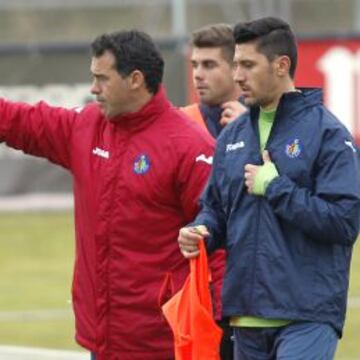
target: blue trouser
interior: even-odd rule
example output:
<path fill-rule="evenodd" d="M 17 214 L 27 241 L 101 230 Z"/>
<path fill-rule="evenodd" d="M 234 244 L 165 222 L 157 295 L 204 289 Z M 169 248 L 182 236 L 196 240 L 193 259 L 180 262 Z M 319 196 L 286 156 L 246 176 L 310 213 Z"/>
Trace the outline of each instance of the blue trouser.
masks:
<path fill-rule="evenodd" d="M 234 353 L 234 360 L 326 360 L 330 360 L 334 359 L 338 338 L 337 333 L 330 325 L 317 323 L 305 322 L 296 322 L 284 327 L 276 328 L 234 328 L 234 338 L 235 342 Z"/>
<path fill-rule="evenodd" d="M 91 353 L 91 360 L 96 360 L 96 357 L 94 353 Z"/>

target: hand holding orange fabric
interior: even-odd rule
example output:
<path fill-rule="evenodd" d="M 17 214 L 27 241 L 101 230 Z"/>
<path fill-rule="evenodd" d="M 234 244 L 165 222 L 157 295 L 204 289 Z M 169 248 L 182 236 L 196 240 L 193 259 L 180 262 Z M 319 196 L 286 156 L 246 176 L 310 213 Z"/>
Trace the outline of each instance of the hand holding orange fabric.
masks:
<path fill-rule="evenodd" d="M 163 312 L 174 334 L 175 356 L 175 360 L 220 360 L 219 349 L 222 334 L 222 330 L 218 327 L 213 317 L 213 312 L 210 292 L 209 287 L 209 272 L 205 247 L 203 239 L 199 243 L 199 248 L 200 252 L 199 256 L 190 260 L 190 273 L 182 289 L 177 293 L 166 303 L 162 307 Z"/>

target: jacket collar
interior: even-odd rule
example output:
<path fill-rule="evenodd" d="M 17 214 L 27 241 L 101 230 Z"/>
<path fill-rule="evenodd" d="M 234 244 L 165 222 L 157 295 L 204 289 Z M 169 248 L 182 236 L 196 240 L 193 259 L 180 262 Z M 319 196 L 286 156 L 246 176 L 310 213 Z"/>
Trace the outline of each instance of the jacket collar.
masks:
<path fill-rule="evenodd" d="M 283 94 L 281 98 L 278 106 L 276 112 L 276 118 L 278 118 L 280 113 L 281 116 L 286 115 L 287 117 L 305 108 L 314 106 L 322 103 L 322 93 L 321 89 L 317 88 L 297 88 L 298 91 L 294 91 Z M 250 114 L 252 119 L 258 119 L 259 111 L 260 110 L 258 106 L 254 106 L 250 108 Z"/>
<path fill-rule="evenodd" d="M 124 114 L 117 116 L 112 120 L 112 124 L 117 127 L 131 131 L 138 131 L 148 126 L 158 118 L 162 112 L 163 112 L 171 106 L 169 101 L 166 96 L 163 86 L 161 86 L 156 94 L 152 97 L 150 101 L 142 107 L 139 111 L 131 113 Z"/>
<path fill-rule="evenodd" d="M 220 105 L 211 106 L 204 103 L 200 102 L 199 106 L 201 114 L 202 114 L 203 118 L 205 121 L 207 128 L 212 136 L 216 139 L 220 134 L 224 126 L 220 124 L 220 121 L 223 110 L 222 106 Z M 243 101 L 241 97 L 239 97 L 238 100 L 241 104 Z"/>
<path fill-rule="evenodd" d="M 200 111 L 206 124 L 207 128 L 211 134 L 214 138 L 217 138 L 220 133 L 222 129 L 222 125 L 220 124 L 220 120 L 223 109 L 219 106 L 210 106 L 203 103 L 200 103 Z"/>

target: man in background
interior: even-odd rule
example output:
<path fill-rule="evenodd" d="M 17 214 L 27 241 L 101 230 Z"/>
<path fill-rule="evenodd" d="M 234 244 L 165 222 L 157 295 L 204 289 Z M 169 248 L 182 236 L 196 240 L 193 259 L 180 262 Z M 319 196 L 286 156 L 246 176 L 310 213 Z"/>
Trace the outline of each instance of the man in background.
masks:
<path fill-rule="evenodd" d="M 322 92 L 318 89 L 296 89 L 294 83 L 297 60 L 296 39 L 289 25 L 281 19 L 269 17 L 235 25 L 234 33 L 236 45 L 234 61 L 234 79 L 241 87 L 244 103 L 251 109 L 241 121 L 236 121 L 227 126 L 218 140 L 211 177 L 201 201 L 201 210 L 194 222 L 180 231 L 179 244 L 185 258 L 198 256 L 198 240 L 205 236 L 209 252 L 224 246 L 227 252 L 227 263 L 222 296 L 223 314 L 230 317 L 234 330 L 235 360 L 286 359 L 333 359 L 338 341 L 342 334 L 345 319 L 352 248 L 359 232 L 360 210 L 360 173 L 354 141 L 345 127 L 322 103 Z"/>
<path fill-rule="evenodd" d="M 197 199 L 207 180 L 210 170 L 209 158 L 213 155 L 214 140 L 205 131 L 197 126 L 169 102 L 162 86 L 164 61 L 149 35 L 138 31 L 122 31 L 99 36 L 92 44 L 91 72 L 93 79 L 91 92 L 97 99 L 81 109 L 71 110 L 50 106 L 42 102 L 35 105 L 0 100 L 0 142 L 33 155 L 43 157 L 69 170 L 73 176 L 75 208 L 76 250 L 72 294 L 76 323 L 76 341 L 92 352 L 92 358 L 98 360 L 172 360 L 174 356 L 172 332 L 161 312 L 161 306 L 182 286 L 189 271 L 188 261 L 181 256 L 176 240 L 179 229 L 194 218 L 198 210 Z M 223 280 L 214 273 L 213 278 L 216 287 Z M 222 260 L 215 257 L 216 267 L 222 269 Z"/>
<path fill-rule="evenodd" d="M 217 138 L 225 125 L 239 116 L 246 111 L 246 107 L 239 102 L 241 91 L 239 85 L 233 80 L 233 60 L 235 48 L 235 43 L 233 35 L 232 27 L 226 24 L 212 24 L 199 29 L 193 32 L 191 42 L 192 51 L 191 54 L 191 61 L 193 85 L 200 102 L 192 104 L 182 108 L 187 114 L 201 125 L 205 127 L 214 138 Z"/>

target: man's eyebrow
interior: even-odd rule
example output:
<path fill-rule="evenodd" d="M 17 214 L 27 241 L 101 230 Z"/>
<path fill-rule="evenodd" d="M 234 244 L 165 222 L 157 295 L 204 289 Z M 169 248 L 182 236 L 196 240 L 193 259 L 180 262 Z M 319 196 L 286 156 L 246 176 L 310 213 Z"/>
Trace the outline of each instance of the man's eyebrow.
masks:
<path fill-rule="evenodd" d="M 100 77 L 106 77 L 106 75 L 99 73 L 97 73 L 90 71 L 90 75 L 93 77 L 99 78 Z"/>

